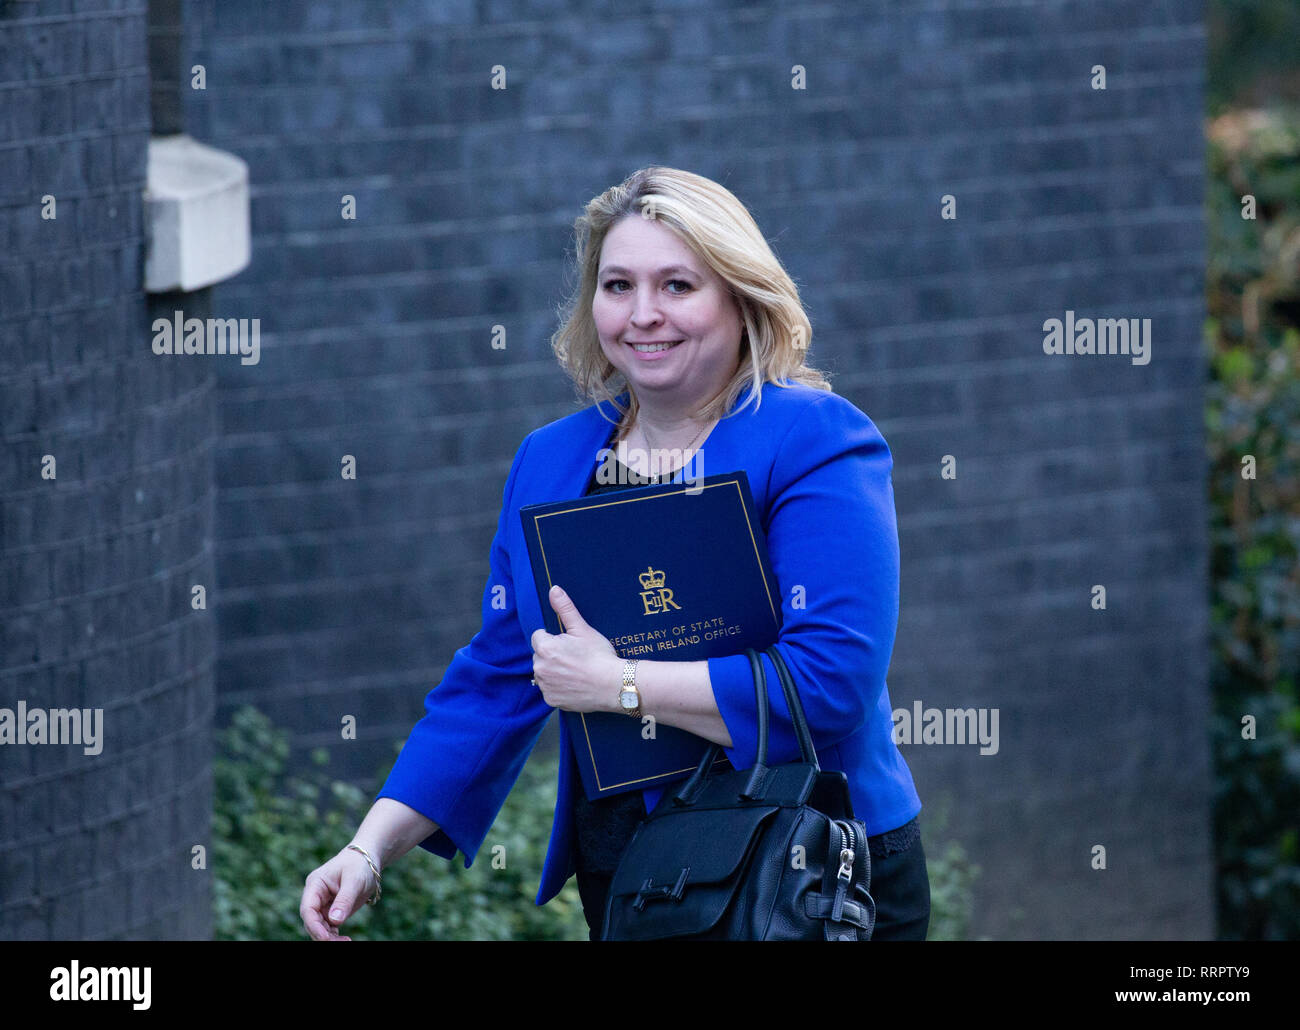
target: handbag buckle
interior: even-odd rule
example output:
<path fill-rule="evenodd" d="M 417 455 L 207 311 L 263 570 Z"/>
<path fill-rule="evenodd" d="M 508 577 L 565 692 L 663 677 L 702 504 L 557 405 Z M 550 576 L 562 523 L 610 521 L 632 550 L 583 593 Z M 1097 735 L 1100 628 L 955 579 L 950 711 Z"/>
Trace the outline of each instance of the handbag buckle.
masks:
<path fill-rule="evenodd" d="M 675 883 L 671 885 L 665 884 L 653 885 L 653 877 L 648 877 L 636 895 L 634 907 L 637 912 L 642 911 L 647 901 L 658 900 L 671 900 L 680 902 L 684 895 L 684 890 L 689 874 L 689 867 L 683 867 Z"/>

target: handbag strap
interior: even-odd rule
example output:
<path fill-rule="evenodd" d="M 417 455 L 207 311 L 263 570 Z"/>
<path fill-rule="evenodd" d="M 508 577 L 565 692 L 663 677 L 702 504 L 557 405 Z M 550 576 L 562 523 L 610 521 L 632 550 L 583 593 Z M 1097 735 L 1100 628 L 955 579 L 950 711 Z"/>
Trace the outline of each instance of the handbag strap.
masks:
<path fill-rule="evenodd" d="M 768 772 L 767 764 L 770 718 L 769 701 L 765 671 L 758 651 L 747 647 L 744 652 L 749 659 L 755 684 L 758 737 L 756 759 L 741 797 L 747 800 L 761 799 Z M 820 766 L 804 710 L 785 661 L 774 644 L 763 652 L 773 661 L 790 714 L 803 761 L 820 773 Z M 722 750 L 720 745 L 712 742 L 696 769 L 674 796 L 674 803 L 678 805 L 692 804 Z"/>
<path fill-rule="evenodd" d="M 807 763 L 813 765 L 816 770 L 820 772 L 820 766 L 814 746 L 810 729 L 797 691 L 785 662 L 776 646 L 772 645 L 767 648 L 765 652 L 774 664 L 783 690 L 803 759 Z"/>
<path fill-rule="evenodd" d="M 755 684 L 758 738 L 755 764 L 740 797 L 749 800 L 755 800 L 761 797 L 768 770 L 767 764 L 770 715 L 766 678 L 760 657 L 753 648 L 746 648 L 745 653 L 749 659 Z"/>
<path fill-rule="evenodd" d="M 746 648 L 744 652 L 749 659 L 755 685 L 758 738 L 756 760 L 741 796 L 749 801 L 759 798 L 768 773 L 767 761 L 770 715 L 766 679 L 761 660 L 754 649 Z M 692 804 L 708 776 L 713 764 L 721 756 L 722 748 L 718 743 L 711 743 L 696 769 L 673 796 L 674 803 L 679 806 Z"/>

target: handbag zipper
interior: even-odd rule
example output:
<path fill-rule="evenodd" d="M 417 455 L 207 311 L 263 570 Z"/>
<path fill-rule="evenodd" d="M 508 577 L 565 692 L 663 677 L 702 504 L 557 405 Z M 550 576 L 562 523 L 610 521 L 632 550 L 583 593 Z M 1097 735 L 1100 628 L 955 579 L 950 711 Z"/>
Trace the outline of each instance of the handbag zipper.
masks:
<path fill-rule="evenodd" d="M 851 824 L 845 821 L 836 821 L 835 825 L 840 828 L 842 847 L 840 858 L 840 866 L 836 877 L 842 880 L 851 880 L 855 856 L 856 836 Z"/>
<path fill-rule="evenodd" d="M 837 874 L 837 883 L 830 918 L 832 922 L 841 922 L 843 913 L 843 908 L 852 876 L 855 857 L 856 835 L 851 824 L 844 821 L 835 820 L 834 824 L 840 833 L 841 839 L 840 864 Z"/>

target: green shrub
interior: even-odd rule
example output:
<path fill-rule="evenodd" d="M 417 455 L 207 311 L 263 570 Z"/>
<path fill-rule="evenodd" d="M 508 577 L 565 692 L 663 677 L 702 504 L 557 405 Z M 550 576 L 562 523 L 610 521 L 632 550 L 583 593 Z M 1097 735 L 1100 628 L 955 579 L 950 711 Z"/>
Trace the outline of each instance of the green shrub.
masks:
<path fill-rule="evenodd" d="M 1300 112 L 1237 112 L 1213 121 L 1209 135 L 1208 221 L 1210 236 L 1206 336 L 1210 369 L 1207 406 L 1211 509 L 1212 728 L 1216 766 L 1215 827 L 1220 937 L 1231 939 L 1300 939 L 1300 710 L 1296 693 L 1300 676 L 1300 338 Z M 1256 197 L 1257 219 L 1242 218 L 1242 196 Z M 1254 479 L 1243 476 L 1243 458 L 1254 457 Z M 1253 740 L 1242 722 L 1254 718 Z"/>
<path fill-rule="evenodd" d="M 220 735 L 214 766 L 215 802 L 213 857 L 216 938 L 227 940 L 305 940 L 298 909 L 305 876 L 347 844 L 372 802 L 374 793 L 330 778 L 325 748 L 311 752 L 312 766 L 299 774 L 285 773 L 289 753 L 288 734 L 255 709 L 245 705 Z M 529 761 L 488 835 L 473 868 L 463 868 L 463 855 L 450 862 L 416 848 L 383 871 L 383 896 L 378 906 L 365 906 L 345 923 L 343 932 L 357 940 L 588 940 L 588 931 L 574 879 L 544 907 L 533 904 L 553 818 L 556 759 Z M 949 843 L 928 857 L 932 890 L 931 939 L 955 939 L 965 934 L 969 920 L 969 887 L 975 873 L 958 845 Z M 504 868 L 493 869 L 493 848 L 504 846 Z"/>
<path fill-rule="evenodd" d="M 972 886 L 980 871 L 979 867 L 970 863 L 964 849 L 956 841 L 948 841 L 932 851 L 927 849 L 927 861 L 931 890 L 931 918 L 927 941 L 949 941 L 969 939 L 971 927 Z"/>
<path fill-rule="evenodd" d="M 971 940 L 972 924 L 973 886 L 981 871 L 979 866 L 972 864 L 960 843 L 950 838 L 946 832 L 954 800 L 949 793 L 925 799 L 925 808 L 920 818 L 926 855 L 931 894 L 931 918 L 926 940 L 931 941 Z"/>
<path fill-rule="evenodd" d="M 1296 42 L 1300 35 L 1300 7 L 1295 0 L 1211 0 L 1206 9 L 1208 41 L 1207 107 L 1215 115 L 1234 107 L 1258 103 L 1266 98 L 1289 95 L 1293 100 L 1300 100 L 1300 70 Z"/>
<path fill-rule="evenodd" d="M 326 750 L 314 750 L 311 769 L 287 776 L 288 735 L 251 706 L 238 710 L 229 728 L 221 732 L 215 761 L 214 872 L 215 937 L 230 940 L 304 940 L 307 936 L 298 913 L 304 878 L 347 844 L 373 801 L 374 793 L 330 778 Z M 472 869 L 463 868 L 463 855 L 450 862 L 416 848 L 383 871 L 383 897 L 377 906 L 365 906 L 345 923 L 343 932 L 357 940 L 587 940 L 588 932 L 574 880 L 558 896 L 540 908 L 533 903 L 553 816 L 555 763 L 529 761 L 491 830 Z M 503 845 L 504 868 L 493 868 L 493 847 Z"/>

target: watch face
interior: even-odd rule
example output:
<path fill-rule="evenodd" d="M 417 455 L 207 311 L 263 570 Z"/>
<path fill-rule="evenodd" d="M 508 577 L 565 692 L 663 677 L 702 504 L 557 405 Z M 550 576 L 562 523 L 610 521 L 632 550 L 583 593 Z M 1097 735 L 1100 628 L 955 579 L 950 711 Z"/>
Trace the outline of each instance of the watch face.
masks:
<path fill-rule="evenodd" d="M 639 700 L 637 692 L 633 691 L 620 691 L 620 702 L 623 708 L 631 710 L 638 706 Z"/>

